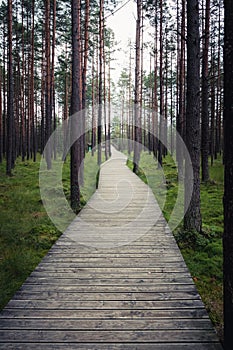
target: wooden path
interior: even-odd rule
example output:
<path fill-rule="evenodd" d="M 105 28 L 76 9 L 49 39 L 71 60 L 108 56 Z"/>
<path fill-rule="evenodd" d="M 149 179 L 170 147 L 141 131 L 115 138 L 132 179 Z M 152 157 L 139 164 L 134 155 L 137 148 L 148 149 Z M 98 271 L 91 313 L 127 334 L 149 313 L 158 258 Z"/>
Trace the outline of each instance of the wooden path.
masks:
<path fill-rule="evenodd" d="M 52 248 L 47 255 L 0 314 L 0 349 L 34 350 L 51 349 L 125 349 L 161 350 L 204 349 L 213 350 L 222 349 L 211 323 L 174 239 L 149 188 L 126 167 L 124 155 L 113 149 L 113 158 L 102 166 L 98 190 L 77 218 Z"/>

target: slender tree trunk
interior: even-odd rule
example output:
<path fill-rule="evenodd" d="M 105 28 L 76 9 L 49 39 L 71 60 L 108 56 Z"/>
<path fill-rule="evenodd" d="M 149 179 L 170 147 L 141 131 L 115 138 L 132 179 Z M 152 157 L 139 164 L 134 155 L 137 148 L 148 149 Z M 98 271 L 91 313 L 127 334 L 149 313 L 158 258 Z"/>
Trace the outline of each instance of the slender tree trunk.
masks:
<path fill-rule="evenodd" d="M 95 104 L 96 100 L 95 87 L 95 50 L 94 51 L 94 52 L 92 60 L 92 156 L 94 156 L 94 154 L 96 143 L 96 111 Z"/>
<path fill-rule="evenodd" d="M 108 74 L 108 152 L 110 158 L 111 156 L 111 52 L 109 47 L 109 56 L 108 69 L 109 67 Z"/>
<path fill-rule="evenodd" d="M 3 140 L 2 123 L 2 69 L 0 66 L 0 163 L 2 163 L 2 159 L 3 159 L 2 155 L 3 149 Z"/>
<path fill-rule="evenodd" d="M 164 88 L 163 83 L 164 85 L 163 76 L 163 0 L 160 0 L 160 51 L 160 62 L 159 71 L 160 83 L 159 87 L 160 99 L 160 110 L 159 108 L 160 113 L 159 132 L 158 157 L 158 166 L 162 166 L 163 146 L 162 141 L 164 137 Z"/>
<path fill-rule="evenodd" d="M 208 163 L 209 149 L 209 84 L 208 80 L 209 76 L 208 67 L 208 62 L 209 40 L 210 4 L 210 0 L 206 0 L 205 22 L 204 37 L 203 59 L 202 64 L 202 101 L 201 116 L 202 120 L 201 137 L 201 156 L 202 177 L 202 181 L 209 181 L 209 167 Z"/>
<path fill-rule="evenodd" d="M 4 69 L 3 74 L 3 156 L 6 156 L 6 150 L 7 146 L 6 143 L 7 123 L 7 84 L 6 73 L 7 69 L 6 54 L 7 47 L 6 40 L 6 35 L 7 37 L 6 30 L 6 25 L 4 20 L 3 25 L 3 71 Z"/>
<path fill-rule="evenodd" d="M 232 330 L 233 316 L 233 233 L 232 229 L 233 225 L 233 148 L 233 91 L 232 87 L 233 75 L 233 45 L 232 47 L 233 35 L 232 31 L 233 25 L 233 4 L 232 0 L 224 0 L 225 10 L 225 27 L 224 50 L 224 154 L 225 174 L 224 178 L 225 182 L 224 199 L 224 233 L 223 238 L 224 260 L 223 268 L 224 272 L 224 349 L 229 350 L 233 349 L 233 334 Z"/>
<path fill-rule="evenodd" d="M 221 103 L 221 2 L 219 2 L 218 17 L 218 67 L 217 88 L 217 110 L 216 131 L 215 152 L 215 158 L 217 158 L 217 154 L 221 152 L 221 138 L 222 132 L 221 134 L 222 127 L 221 116 L 222 118 Z"/>
<path fill-rule="evenodd" d="M 178 82 L 179 90 L 178 106 L 177 123 L 177 130 L 182 139 L 184 138 L 185 124 L 185 5 L 186 1 L 182 0 L 181 19 L 181 34 L 180 45 L 181 43 L 179 58 L 179 84 Z M 179 178 L 183 178 L 183 162 L 184 158 L 182 145 L 181 145 L 179 136 L 176 139 L 177 160 L 178 166 Z"/>
<path fill-rule="evenodd" d="M 212 47 L 211 50 L 211 67 L 212 65 L 211 74 L 211 80 L 210 85 L 211 85 L 210 89 L 211 105 L 211 120 L 210 139 L 210 147 L 211 162 L 211 166 L 213 166 L 214 157 L 215 149 L 216 149 L 215 144 L 215 140 L 216 120 L 218 113 L 219 112 L 215 113 L 216 100 L 216 96 L 218 100 L 218 91 L 217 92 L 217 97 L 215 94 L 216 91 L 215 86 L 215 76 L 214 57 L 214 47 Z M 216 110 L 218 111 L 218 101 L 217 102 L 217 106 Z M 216 114 L 216 119 L 215 117 Z"/>
<path fill-rule="evenodd" d="M 140 149 L 139 145 L 140 139 L 140 130 L 139 132 L 140 122 L 140 64 L 141 56 L 140 58 L 141 40 L 141 9 L 142 5 L 141 0 L 137 0 L 137 11 L 136 32 L 136 56 L 135 77 L 135 89 L 134 110 L 134 120 L 135 124 L 134 126 L 135 132 L 134 147 L 133 172 L 137 174 L 139 164 L 140 156 Z"/>
<path fill-rule="evenodd" d="M 51 97 L 51 117 L 53 124 L 53 131 L 54 129 L 55 131 L 57 122 L 56 117 L 55 98 L 55 68 L 56 40 L 56 6 L 57 0 L 53 0 L 53 11 L 52 30 L 52 48 L 51 59 L 52 57 L 51 64 L 51 93 L 50 91 Z M 57 155 L 57 150 L 56 152 L 57 146 L 56 142 L 57 143 L 56 137 L 54 134 L 53 154 L 54 159 L 56 159 Z"/>
<path fill-rule="evenodd" d="M 158 129 L 158 84 L 157 80 L 158 64 L 158 29 L 157 18 L 158 4 L 157 0 L 156 0 L 155 7 L 155 30 L 154 55 L 154 85 L 153 90 L 154 88 L 153 101 L 153 105 L 152 122 L 153 142 L 153 153 L 155 157 L 157 157 L 158 145 L 158 134 L 159 136 Z"/>
<path fill-rule="evenodd" d="M 190 164 L 186 158 L 185 163 L 185 208 L 187 208 L 187 198 L 191 198 L 191 201 L 184 218 L 184 228 L 187 230 L 194 230 L 200 233 L 201 229 L 200 197 L 200 51 L 199 18 L 198 0 L 187 0 L 187 90 L 186 133 L 186 144 L 191 158 L 191 162 Z M 191 188 L 190 183 L 193 183 L 193 191 L 190 193 Z M 193 178 L 191 171 L 193 168 Z"/>
<path fill-rule="evenodd" d="M 83 55 L 82 82 L 82 107 L 83 113 L 82 118 L 82 122 L 81 129 L 82 127 L 81 144 L 81 155 L 80 176 L 80 185 L 84 185 L 84 165 L 85 151 L 86 135 L 85 130 L 86 124 L 85 126 L 86 106 L 86 96 L 87 82 L 86 84 L 87 76 L 87 65 L 88 61 L 89 43 L 89 28 L 90 6 L 90 2 L 91 1 L 87 0 L 85 2 L 85 13 L 84 34 L 84 46 Z M 80 13 L 80 17 L 81 19 L 81 15 Z"/>
<path fill-rule="evenodd" d="M 100 0 L 99 19 L 99 91 L 99 95 L 98 118 L 97 133 L 98 153 L 98 165 L 102 164 L 101 163 L 102 155 L 102 144 L 101 146 L 102 138 L 102 117 L 103 105 L 102 107 L 103 99 L 103 55 L 104 35 L 103 20 L 104 4 L 104 0 Z"/>
<path fill-rule="evenodd" d="M 32 22 L 31 41 L 31 58 L 30 77 L 30 94 L 31 92 L 30 105 L 31 105 L 30 109 L 32 124 L 32 133 L 31 131 L 32 137 L 32 141 L 33 159 L 34 163 L 36 160 L 37 149 L 36 140 L 36 131 L 35 116 L 34 105 L 35 101 L 34 94 L 35 89 L 34 82 L 34 56 L 35 44 L 34 40 L 35 28 L 35 2 L 36 1 L 32 0 Z"/>
<path fill-rule="evenodd" d="M 45 123 L 46 127 L 45 131 L 46 135 L 46 142 L 48 142 L 52 130 L 52 126 L 51 103 L 51 71 L 50 48 L 50 0 L 45 0 L 45 49 L 46 71 L 45 94 Z M 47 168 L 50 169 L 52 165 L 51 162 L 52 153 L 51 144 L 49 144 L 46 149 L 47 149 L 45 156 L 46 158 Z"/>
<path fill-rule="evenodd" d="M 12 0 L 8 0 L 8 102 L 7 125 L 7 148 L 6 157 L 7 155 L 6 174 L 11 177 L 11 172 L 13 164 L 13 138 L 14 118 L 14 108 L 13 104 L 14 94 L 13 69 L 13 53 L 12 42 L 13 38 L 12 31 L 13 13 L 12 4 Z"/>
<path fill-rule="evenodd" d="M 22 64 L 21 83 L 21 131 L 22 155 L 22 161 L 25 161 L 26 151 L 26 132 L 25 113 L 25 58 L 24 39 L 24 15 L 23 17 L 24 9 L 24 0 L 22 0 L 22 9 L 21 7 L 22 15 L 22 34 L 21 32 L 22 40 Z"/>
<path fill-rule="evenodd" d="M 72 84 L 71 107 L 71 139 L 75 140 L 71 148 L 71 164 L 70 162 L 71 169 L 71 205 L 72 209 L 77 213 L 80 208 L 80 195 L 79 174 L 79 170 L 81 161 L 80 156 L 80 137 L 78 140 L 77 138 L 80 126 L 80 116 L 74 118 L 74 115 L 81 111 L 82 100 L 81 71 L 81 54 L 80 50 L 81 46 L 81 30 L 80 26 L 81 2 L 80 0 L 72 0 Z"/>

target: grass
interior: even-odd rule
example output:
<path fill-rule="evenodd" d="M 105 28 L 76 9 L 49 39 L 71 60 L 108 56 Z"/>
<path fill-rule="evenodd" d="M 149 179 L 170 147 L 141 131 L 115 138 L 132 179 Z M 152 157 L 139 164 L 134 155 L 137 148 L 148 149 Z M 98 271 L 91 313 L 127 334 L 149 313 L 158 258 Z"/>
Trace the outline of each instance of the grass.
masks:
<path fill-rule="evenodd" d="M 210 168 L 210 181 L 206 183 L 201 183 L 201 207 L 203 232 L 200 234 L 193 232 L 184 232 L 182 222 L 173 232 L 195 283 L 215 327 L 221 340 L 223 340 L 223 274 L 222 270 L 223 258 L 222 240 L 223 226 L 223 207 L 222 203 L 224 184 L 223 177 L 224 171 L 221 157 L 219 157 Z M 163 161 L 163 169 L 158 169 L 157 163 L 149 153 L 141 152 L 140 165 L 138 176 L 146 183 L 150 186 L 167 221 L 169 219 L 176 200 L 178 190 L 177 173 L 175 163 L 169 154 Z M 128 161 L 128 165 L 132 170 L 132 157 Z"/>
<path fill-rule="evenodd" d="M 30 160 L 24 163 L 18 159 L 12 177 L 5 176 L 5 161 L 0 166 L 0 265 L 0 308 L 3 308 L 9 300 L 37 265 L 61 234 L 48 217 L 43 206 L 40 195 L 39 182 L 39 178 L 40 156 L 35 164 Z M 84 206 L 86 202 L 94 192 L 96 188 L 96 177 L 98 170 L 96 156 L 93 157 L 88 153 L 85 160 L 85 166 L 84 185 L 81 190 L 82 196 L 80 205 Z M 63 191 L 69 199 L 69 180 L 70 174 L 68 159 L 63 167 Z"/>

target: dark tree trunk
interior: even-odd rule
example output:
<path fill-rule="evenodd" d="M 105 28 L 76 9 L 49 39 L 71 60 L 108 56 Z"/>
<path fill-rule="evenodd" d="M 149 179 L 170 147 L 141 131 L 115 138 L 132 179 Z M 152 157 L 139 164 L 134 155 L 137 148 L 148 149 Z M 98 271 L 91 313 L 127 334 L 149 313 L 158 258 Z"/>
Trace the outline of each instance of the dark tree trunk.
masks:
<path fill-rule="evenodd" d="M 135 132 L 134 139 L 134 148 L 133 171 L 135 174 L 138 170 L 138 168 L 140 157 L 140 146 L 139 148 L 140 136 L 139 126 L 140 120 L 140 63 L 141 35 L 141 0 L 137 0 L 137 11 L 136 32 L 136 56 L 135 77 L 135 89 L 134 110 L 134 124 L 135 122 L 134 128 Z"/>
<path fill-rule="evenodd" d="M 224 257 L 224 349 L 229 350 L 233 349 L 233 334 L 232 330 L 233 316 L 233 150 L 233 91 L 232 87 L 233 75 L 233 48 L 232 44 L 233 38 L 233 34 L 232 30 L 233 26 L 233 4 L 232 0 L 224 0 L 225 10 L 225 27 L 224 50 L 224 152 L 225 174 L 224 208 L 224 233 L 223 237 Z"/>
<path fill-rule="evenodd" d="M 81 54 L 80 50 L 81 44 L 80 12 L 81 6 L 81 0 L 72 0 L 72 85 L 71 108 L 71 139 L 76 139 L 71 148 L 71 164 L 70 162 L 71 170 L 71 205 L 72 209 L 77 213 L 80 208 L 80 195 L 79 174 L 79 170 L 81 161 L 80 156 L 80 139 L 81 138 L 77 139 L 78 132 L 80 127 L 80 116 L 74 118 L 74 115 L 81 111 L 82 97 L 81 88 L 82 90 L 81 81 Z"/>
<path fill-rule="evenodd" d="M 178 85 L 179 89 L 178 107 L 177 120 L 177 130 L 180 136 L 184 139 L 185 129 L 185 4 L 185 0 L 182 0 L 181 19 L 181 34 L 180 45 L 181 43 L 179 58 L 179 81 Z M 179 178 L 183 178 L 183 162 L 184 158 L 182 146 L 180 143 L 180 139 L 178 136 L 176 139 L 176 148 L 177 152 L 176 154 L 178 166 Z"/>
<path fill-rule="evenodd" d="M 210 0 L 206 0 L 205 22 L 204 39 L 203 57 L 202 66 L 202 103 L 201 116 L 202 120 L 201 137 L 201 157 L 202 177 L 202 181 L 209 181 L 209 167 L 208 163 L 209 149 L 209 84 L 208 80 L 209 76 L 208 65 L 209 38 L 209 33 L 210 11 Z"/>
<path fill-rule="evenodd" d="M 7 128 L 7 141 L 6 158 L 7 156 L 6 173 L 7 175 L 11 176 L 11 172 L 13 165 L 13 138 L 14 118 L 14 108 L 13 104 L 14 94 L 13 69 L 13 61 L 12 42 L 13 38 L 12 37 L 12 27 L 13 17 L 12 0 L 8 0 L 8 99 Z"/>
<path fill-rule="evenodd" d="M 21 35 L 22 39 L 22 63 L 21 82 L 21 142 L 22 146 L 21 147 L 22 157 L 22 161 L 25 161 L 26 151 L 26 129 L 25 110 L 25 58 L 24 39 L 24 17 L 22 14 L 22 31 Z M 23 14 L 24 8 L 24 1 L 22 0 L 22 7 L 21 9 Z"/>
<path fill-rule="evenodd" d="M 158 0 L 156 0 L 155 7 L 155 32 L 154 53 L 154 83 L 153 92 L 154 90 L 153 97 L 153 102 L 152 123 L 152 141 L 153 147 L 152 145 L 154 157 L 157 157 L 158 145 L 158 84 L 157 80 L 158 64 L 158 24 L 156 19 L 157 15 L 158 7 Z"/>
<path fill-rule="evenodd" d="M 52 51 L 51 55 L 52 59 L 51 64 L 51 85 L 50 89 L 51 99 L 51 108 L 50 106 L 51 112 L 51 122 L 53 122 L 53 131 L 54 129 L 55 131 L 57 122 L 56 118 L 55 99 L 55 57 L 56 51 L 55 53 L 56 45 L 56 4 L 57 0 L 53 0 L 53 6 L 52 35 Z M 54 159 L 56 159 L 57 153 L 56 148 L 57 150 L 57 140 L 54 136 L 53 153 Z"/>
<path fill-rule="evenodd" d="M 30 101 L 30 111 L 32 123 L 32 132 L 31 130 L 32 138 L 32 142 L 33 160 L 35 163 L 36 159 L 37 150 L 36 139 L 36 126 L 35 121 L 34 100 L 34 93 L 35 89 L 34 82 L 34 54 L 35 44 L 34 40 L 35 28 L 35 8 L 34 10 L 35 5 L 35 1 L 33 0 L 32 1 L 32 22 L 31 41 L 31 58 L 30 77 L 30 92 L 31 96 Z"/>
<path fill-rule="evenodd" d="M 45 94 L 45 121 L 46 129 L 45 127 L 46 138 L 46 142 L 48 141 L 51 134 L 52 128 L 52 124 L 51 103 L 51 73 L 50 68 L 51 70 L 50 49 L 50 0 L 45 0 L 45 51 L 46 69 L 46 73 Z M 50 145 L 46 148 L 47 150 L 45 156 L 46 158 L 47 168 L 51 170 L 51 162 L 52 152 L 51 145 Z"/>
<path fill-rule="evenodd" d="M 2 155 L 3 149 L 3 132 L 2 132 L 3 130 L 2 125 L 3 127 L 2 120 L 2 68 L 0 68 L 0 163 L 2 163 L 2 159 L 3 159 Z"/>
<path fill-rule="evenodd" d="M 185 165 L 185 208 L 187 205 L 186 200 L 191 196 L 191 201 L 184 218 L 184 228 L 187 230 L 194 230 L 200 233 L 201 229 L 200 197 L 200 56 L 199 17 L 198 0 L 187 0 L 187 99 L 186 122 L 186 143 L 191 159 L 191 165 L 186 158 Z M 193 183 L 193 191 L 190 193 L 191 188 L 190 183 Z M 193 179 L 192 176 L 191 169 L 193 169 Z"/>
<path fill-rule="evenodd" d="M 160 0 L 160 66 L 159 70 L 160 84 L 160 114 L 159 129 L 159 133 L 158 154 L 158 166 L 162 166 L 163 146 L 161 140 L 163 140 L 164 136 L 164 88 L 163 83 L 164 85 L 163 78 L 163 2 L 164 1 Z"/>

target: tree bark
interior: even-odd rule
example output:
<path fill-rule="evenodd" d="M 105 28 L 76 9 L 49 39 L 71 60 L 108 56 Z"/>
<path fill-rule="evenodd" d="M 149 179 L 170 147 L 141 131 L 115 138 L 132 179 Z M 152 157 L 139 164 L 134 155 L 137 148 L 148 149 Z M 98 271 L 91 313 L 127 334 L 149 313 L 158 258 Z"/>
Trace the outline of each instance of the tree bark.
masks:
<path fill-rule="evenodd" d="M 135 132 L 134 137 L 134 151 L 133 168 L 133 172 L 137 174 L 140 157 L 140 146 L 139 148 L 140 136 L 139 126 L 140 120 L 140 64 L 141 56 L 140 58 L 141 40 L 141 9 L 142 5 L 141 0 L 137 0 L 137 11 L 136 32 L 136 55 L 135 76 L 135 88 L 134 109 L 134 128 Z"/>
<path fill-rule="evenodd" d="M 51 102 L 51 73 L 50 68 L 51 70 L 50 53 L 50 0 L 45 0 L 45 50 L 46 72 L 45 93 L 45 123 L 46 127 L 45 130 L 46 138 L 46 142 L 48 141 L 51 134 L 52 128 Z M 48 145 L 47 148 L 46 154 L 45 154 L 47 166 L 48 169 L 51 169 L 52 164 L 51 163 L 52 152 L 51 145 Z"/>
<path fill-rule="evenodd" d="M 202 99 L 201 117 L 202 121 L 201 136 L 201 153 L 202 181 L 207 182 L 209 179 L 209 167 L 208 163 L 209 149 L 209 84 L 208 80 L 209 76 L 208 65 L 209 38 L 210 13 L 210 0 L 206 0 L 205 20 L 204 39 L 203 57 L 202 66 Z"/>
<path fill-rule="evenodd" d="M 79 174 L 79 170 L 81 161 L 80 156 L 80 137 L 78 140 L 77 138 L 80 126 L 80 117 L 76 114 L 81 111 L 82 100 L 81 71 L 81 54 L 80 50 L 81 46 L 81 30 L 80 26 L 81 2 L 80 0 L 72 0 L 72 84 L 71 107 L 71 139 L 75 139 L 75 141 L 71 147 L 71 160 L 70 164 L 71 170 L 71 206 L 74 212 L 78 212 L 80 208 L 80 195 Z M 73 117 L 76 115 L 76 118 Z"/>
<path fill-rule="evenodd" d="M 160 6 L 159 4 L 160 10 L 160 61 L 159 72 L 160 84 L 159 88 L 160 92 L 160 107 L 159 111 L 160 111 L 159 132 L 158 154 L 158 166 L 162 166 L 163 146 L 162 142 L 164 135 L 164 88 L 163 83 L 164 85 L 163 76 L 163 0 L 160 0 Z"/>
<path fill-rule="evenodd" d="M 12 4 L 12 0 L 8 0 L 8 99 L 7 128 L 7 146 L 6 155 L 7 159 L 6 168 L 6 175 L 11 176 L 11 172 L 13 165 L 13 137 L 14 117 L 14 107 L 13 103 L 14 95 L 13 69 L 13 49 L 12 44 L 13 36 L 12 31 L 13 13 Z"/>
<path fill-rule="evenodd" d="M 224 260 L 223 268 L 224 270 L 224 349 L 229 350 L 233 349 L 233 334 L 232 330 L 233 314 L 233 233 L 232 229 L 233 225 L 233 148 L 233 91 L 232 87 L 233 75 L 233 45 L 232 47 L 233 35 L 232 31 L 233 23 L 233 4 L 232 0 L 224 0 L 225 12 L 225 27 L 224 50 L 224 154 L 225 174 L 224 178 L 225 182 L 224 199 L 224 233 L 223 238 Z"/>
<path fill-rule="evenodd" d="M 99 99 L 98 104 L 99 102 L 98 111 L 98 117 L 97 134 L 98 154 L 98 165 L 100 165 L 102 160 L 102 144 L 101 146 L 102 138 L 102 119 L 103 105 L 102 107 L 103 99 L 103 53 L 104 37 L 103 18 L 104 4 L 104 0 L 100 0 L 99 19 L 99 89 L 98 93 L 99 95 Z"/>
<path fill-rule="evenodd" d="M 201 229 L 200 196 L 200 47 L 199 24 L 199 17 L 198 0 L 187 0 L 187 99 L 186 122 L 186 144 L 191 158 L 191 162 L 190 164 L 186 158 L 185 163 L 185 209 L 187 206 L 187 199 L 191 196 L 191 201 L 184 218 L 184 228 L 187 230 L 194 230 L 200 233 Z M 193 183 L 193 189 L 192 194 L 190 191 L 191 187 L 189 183 Z M 193 168 L 193 178 L 191 171 Z"/>

